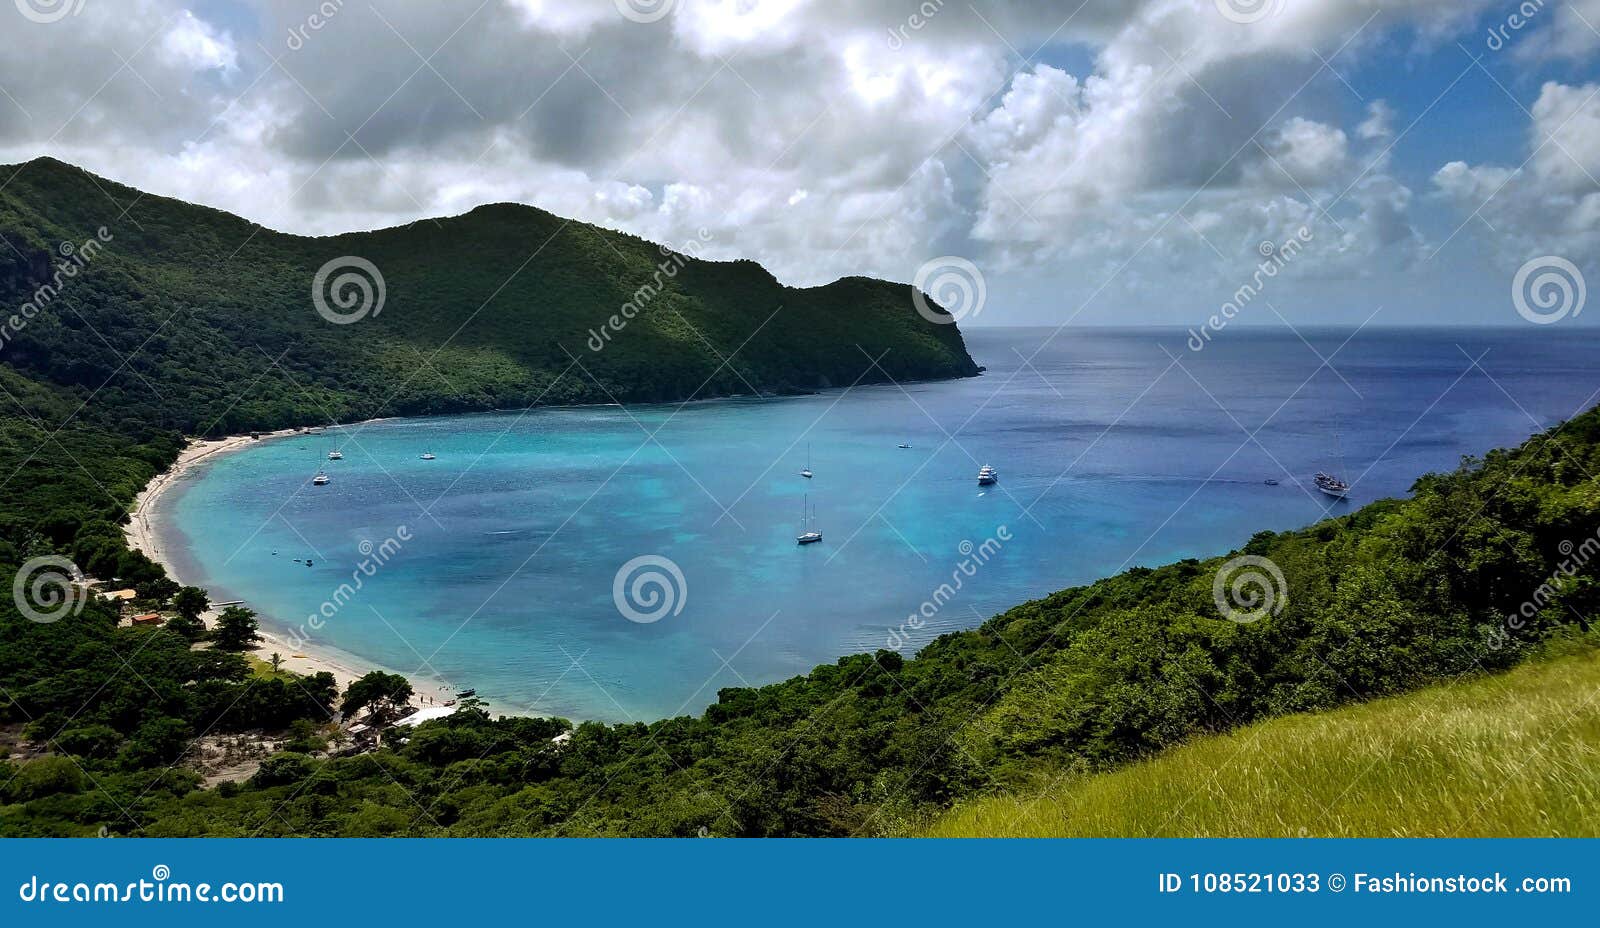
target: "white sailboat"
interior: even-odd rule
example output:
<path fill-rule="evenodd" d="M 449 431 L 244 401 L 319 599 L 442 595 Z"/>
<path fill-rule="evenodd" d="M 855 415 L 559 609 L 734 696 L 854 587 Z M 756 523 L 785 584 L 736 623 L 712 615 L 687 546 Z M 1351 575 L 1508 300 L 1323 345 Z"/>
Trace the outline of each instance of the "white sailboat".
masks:
<path fill-rule="evenodd" d="M 821 531 L 810 528 L 810 514 L 809 499 L 807 495 L 803 504 L 803 519 L 800 533 L 797 537 L 797 544 L 801 546 L 821 542 L 823 538 Z"/>
<path fill-rule="evenodd" d="M 799 473 L 803 477 L 809 479 L 814 476 L 811 466 L 811 452 L 810 445 L 808 442 L 807 462 L 806 467 Z"/>
<path fill-rule="evenodd" d="M 322 486 L 327 484 L 332 480 L 326 473 L 319 470 L 312 480 L 312 484 L 316 486 Z"/>

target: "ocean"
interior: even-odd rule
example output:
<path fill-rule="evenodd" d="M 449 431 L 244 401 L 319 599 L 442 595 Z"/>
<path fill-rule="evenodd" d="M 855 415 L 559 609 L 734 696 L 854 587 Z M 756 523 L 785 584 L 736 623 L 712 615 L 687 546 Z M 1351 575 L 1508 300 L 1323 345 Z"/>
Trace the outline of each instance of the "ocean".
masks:
<path fill-rule="evenodd" d="M 300 635 L 410 676 L 421 693 L 478 691 L 496 710 L 623 722 L 700 712 L 722 688 L 778 682 L 849 653 L 893 648 L 909 655 L 942 633 L 975 626 L 1010 606 L 1127 568 L 1226 553 L 1260 530 L 1297 528 L 1379 498 L 1405 494 L 1415 479 L 1569 418 L 1600 398 L 1600 330 L 1530 326 L 1512 329 L 1223 330 L 1195 351 L 1188 333 L 1171 329 L 1065 329 L 973 329 L 965 335 L 984 376 L 948 382 L 839 388 L 803 398 L 731 399 L 656 406 L 567 408 L 368 423 L 276 440 L 199 465 L 160 500 L 158 532 L 185 580 L 209 587 L 216 599 L 245 599 L 276 634 Z M 1337 471 L 1353 484 L 1349 502 L 1330 501 L 1310 485 L 1316 470 Z M 796 545 L 806 515 L 823 542 Z M 998 468 L 998 484 L 977 486 L 980 465 Z M 325 487 L 309 483 L 320 468 L 332 478 Z"/>

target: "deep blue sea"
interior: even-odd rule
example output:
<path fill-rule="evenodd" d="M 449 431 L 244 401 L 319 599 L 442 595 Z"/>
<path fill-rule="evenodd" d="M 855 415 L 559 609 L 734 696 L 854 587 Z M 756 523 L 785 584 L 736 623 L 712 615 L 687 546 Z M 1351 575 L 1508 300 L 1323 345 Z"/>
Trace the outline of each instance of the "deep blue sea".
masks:
<path fill-rule="evenodd" d="M 265 442 L 198 468 L 162 499 L 163 548 L 173 551 L 183 580 L 211 587 L 215 598 L 245 598 L 279 632 L 333 607 L 314 640 L 411 676 L 421 690 L 473 687 L 497 709 L 591 719 L 642 720 L 703 710 L 723 687 L 773 683 L 848 653 L 895 645 L 909 654 L 943 631 L 974 626 L 1011 605 L 1133 566 L 1228 552 L 1259 530 L 1298 527 L 1377 498 L 1404 494 L 1416 478 L 1570 417 L 1600 397 L 1600 331 L 1532 326 L 1521 329 L 1314 331 L 1227 329 L 1197 353 L 1179 330 L 1066 330 L 1045 345 L 1050 329 L 970 330 L 966 339 L 985 376 L 953 382 L 844 388 L 802 398 L 724 400 L 662 406 L 579 408 L 372 423 Z M 920 629 L 902 626 L 965 561 L 972 573 Z M 1350 503 L 1335 503 L 1310 490 L 1311 473 L 1339 469 L 1354 485 Z M 627 619 L 615 589 L 620 567 L 642 556 L 668 587 L 622 581 L 620 601 L 649 624 Z M 807 498 L 824 542 L 803 547 L 794 543 Z M 373 572 L 352 595 L 337 594 L 366 558 Z M 987 462 L 1001 471 L 996 487 L 978 488 L 975 473 Z M 309 485 L 321 467 L 333 482 Z"/>

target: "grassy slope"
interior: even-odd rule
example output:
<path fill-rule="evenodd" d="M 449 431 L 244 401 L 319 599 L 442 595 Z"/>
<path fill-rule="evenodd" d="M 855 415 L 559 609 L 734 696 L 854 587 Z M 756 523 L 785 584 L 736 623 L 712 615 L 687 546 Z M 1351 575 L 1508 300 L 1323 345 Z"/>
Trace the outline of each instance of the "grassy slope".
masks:
<path fill-rule="evenodd" d="M 1600 653 L 1592 652 L 1528 664 L 1502 675 L 1480 677 L 1328 712 L 1283 717 L 1191 743 L 1130 767 L 1097 775 L 1066 775 L 1033 794 L 990 797 L 960 806 L 929 829 L 932 836 L 1047 837 L 1543 836 L 1600 837 Z"/>

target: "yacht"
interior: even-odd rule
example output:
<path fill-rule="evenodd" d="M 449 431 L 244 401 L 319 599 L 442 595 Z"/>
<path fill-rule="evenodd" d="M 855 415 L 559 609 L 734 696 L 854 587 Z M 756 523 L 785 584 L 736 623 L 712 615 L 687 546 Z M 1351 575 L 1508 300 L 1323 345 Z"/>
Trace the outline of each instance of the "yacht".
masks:
<path fill-rule="evenodd" d="M 978 474 L 978 486 L 986 486 L 995 484 L 998 479 L 998 473 L 991 465 L 983 465 Z"/>
<path fill-rule="evenodd" d="M 1346 499 L 1350 487 L 1347 482 L 1339 478 L 1324 472 L 1317 472 L 1313 479 L 1317 488 L 1324 494 L 1337 499 Z"/>
<path fill-rule="evenodd" d="M 810 527 L 810 510 L 808 497 L 803 505 L 805 514 L 804 515 L 800 533 L 797 537 L 797 544 L 801 546 L 820 542 L 824 539 L 821 532 Z"/>
<path fill-rule="evenodd" d="M 1338 499 L 1346 499 L 1350 488 L 1349 483 L 1342 478 L 1326 472 L 1319 471 L 1314 475 L 1313 480 L 1318 490 L 1328 496 Z M 1342 448 L 1341 430 L 1336 425 L 1334 431 L 1336 451 L 1339 462 L 1339 470 L 1343 471 L 1344 459 Z"/>
<path fill-rule="evenodd" d="M 429 452 L 424 452 L 420 457 L 421 460 L 427 461 L 431 461 L 436 459 L 436 457 L 433 453 Z"/>
<path fill-rule="evenodd" d="M 313 477 L 312 484 L 316 486 L 320 486 L 328 484 L 332 479 L 325 473 L 320 471 Z"/>
<path fill-rule="evenodd" d="M 810 465 L 810 446 L 808 443 L 807 463 L 805 468 L 800 473 L 801 476 L 810 480 L 814 475 Z"/>
<path fill-rule="evenodd" d="M 910 449 L 912 446 L 907 443 L 902 443 L 898 445 L 898 448 L 903 449 Z"/>
<path fill-rule="evenodd" d="M 330 451 L 327 456 L 328 460 L 333 461 L 342 460 L 343 456 L 340 450 L 335 449 Z"/>

